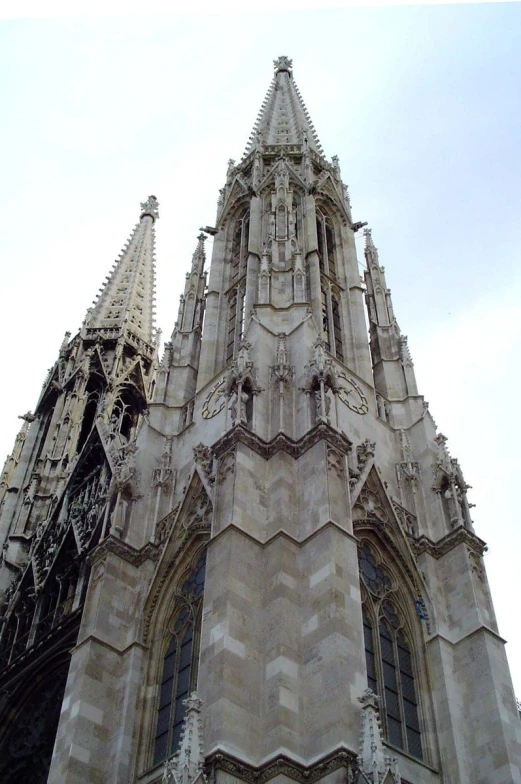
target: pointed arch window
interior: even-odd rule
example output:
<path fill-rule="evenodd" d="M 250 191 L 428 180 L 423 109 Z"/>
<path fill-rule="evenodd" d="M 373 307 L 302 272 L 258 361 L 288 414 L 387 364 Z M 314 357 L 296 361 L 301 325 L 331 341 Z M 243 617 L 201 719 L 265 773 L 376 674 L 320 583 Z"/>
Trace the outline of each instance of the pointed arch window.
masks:
<path fill-rule="evenodd" d="M 320 271 L 335 280 L 337 276 L 336 253 L 336 247 L 334 230 L 330 218 L 323 213 L 320 209 L 316 209 L 316 216 L 317 238 Z"/>
<path fill-rule="evenodd" d="M 336 357 L 341 361 L 344 361 L 343 347 L 341 323 L 340 306 L 339 298 L 334 294 L 332 294 L 331 299 L 332 318 L 333 326 L 333 333 L 335 352 Z"/>
<path fill-rule="evenodd" d="M 226 350 L 225 361 L 230 362 L 242 339 L 244 327 L 245 280 L 248 254 L 249 214 L 247 209 L 236 222 L 232 238 L 230 261 L 230 272 L 228 294 L 228 312 Z"/>
<path fill-rule="evenodd" d="M 335 236 L 333 227 L 330 219 L 317 208 L 316 215 L 317 237 L 317 244 L 321 282 L 321 307 L 323 336 L 327 350 L 343 362 L 344 358 L 344 353 L 342 333 L 342 322 L 340 293 L 336 284 L 337 276 L 337 266 Z"/>
<path fill-rule="evenodd" d="M 186 711 L 186 706 L 182 704 L 196 687 L 201 619 L 206 563 L 206 550 L 199 559 L 190 576 L 182 585 L 177 610 L 174 617 L 171 637 L 163 661 L 163 670 L 160 688 L 156 732 L 154 746 L 154 764 L 158 764 L 177 751 L 180 740 L 183 721 Z"/>
<path fill-rule="evenodd" d="M 366 589 L 363 605 L 363 628 L 368 687 L 381 697 L 381 718 L 384 734 L 389 743 L 419 759 L 423 759 L 423 753 L 416 682 L 411 644 L 404 626 L 402 615 L 393 596 L 395 589 L 392 578 L 387 570 L 378 560 L 375 551 L 366 543 L 362 543 L 359 555 L 359 566 L 362 582 Z"/>

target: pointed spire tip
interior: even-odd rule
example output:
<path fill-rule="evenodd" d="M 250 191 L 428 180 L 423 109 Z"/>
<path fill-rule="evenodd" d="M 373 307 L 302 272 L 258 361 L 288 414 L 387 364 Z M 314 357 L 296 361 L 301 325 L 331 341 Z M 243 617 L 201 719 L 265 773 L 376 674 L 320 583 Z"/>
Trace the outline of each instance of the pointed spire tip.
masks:
<path fill-rule="evenodd" d="M 291 59 L 286 56 L 279 56 L 273 63 L 276 75 L 281 72 L 287 72 L 292 78 L 292 71 L 293 63 Z"/>
<path fill-rule="evenodd" d="M 159 204 L 157 199 L 155 195 L 150 195 L 146 201 L 141 204 L 141 213 L 140 218 L 143 218 L 144 216 L 148 216 L 152 217 L 155 222 L 159 217 L 158 208 Z"/>

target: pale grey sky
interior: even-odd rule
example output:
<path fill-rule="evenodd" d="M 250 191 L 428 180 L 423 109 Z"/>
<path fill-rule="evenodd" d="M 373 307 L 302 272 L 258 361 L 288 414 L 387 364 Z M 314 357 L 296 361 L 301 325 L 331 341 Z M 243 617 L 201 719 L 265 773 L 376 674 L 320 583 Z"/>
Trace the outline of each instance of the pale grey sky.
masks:
<path fill-rule="evenodd" d="M 349 184 L 355 220 L 368 220 L 392 291 L 398 322 L 409 339 L 420 389 L 470 484 L 476 532 L 490 544 L 486 559 L 501 632 L 505 636 L 517 693 L 521 697 L 521 634 L 517 621 L 521 579 L 518 564 L 521 540 L 515 491 L 520 469 L 518 411 L 521 276 L 518 263 L 520 240 L 520 4 L 320 10 L 268 9 L 246 13 L 198 13 L 174 16 L 145 15 L 123 18 L 5 21 L 0 23 L 0 67 L 1 143 L 0 242 L 3 279 L 0 327 L 5 350 L 1 405 L 0 456 L 9 452 L 19 423 L 16 416 L 34 407 L 47 368 L 53 364 L 65 330 L 75 331 L 139 216 L 139 202 L 154 192 L 161 203 L 157 234 L 158 324 L 168 336 L 176 318 L 178 299 L 200 226 L 214 222 L 218 189 L 222 187 L 228 158 L 240 158 L 271 78 L 272 59 L 283 53 L 294 59 L 294 75 L 328 157 L 338 153 L 345 182 Z"/>

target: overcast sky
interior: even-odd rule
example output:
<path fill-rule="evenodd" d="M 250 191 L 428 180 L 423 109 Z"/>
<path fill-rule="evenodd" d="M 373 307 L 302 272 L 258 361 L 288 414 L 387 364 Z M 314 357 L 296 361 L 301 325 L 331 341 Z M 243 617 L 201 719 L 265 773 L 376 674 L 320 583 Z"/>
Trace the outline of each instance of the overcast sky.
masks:
<path fill-rule="evenodd" d="M 393 294 L 395 313 L 412 350 L 420 389 L 472 488 L 476 533 L 490 544 L 486 560 L 501 632 L 506 639 L 517 694 L 521 697 L 521 634 L 519 616 L 521 538 L 516 491 L 520 475 L 519 439 L 520 249 L 521 242 L 520 149 L 521 6 L 509 4 L 326 10 L 279 10 L 173 16 L 141 15 L 133 18 L 3 21 L 0 25 L 1 182 L 0 205 L 2 277 L 0 327 L 4 349 L 1 403 L 0 455 L 7 454 L 21 422 L 15 417 L 34 407 L 47 369 L 54 363 L 65 330 L 74 332 L 139 217 L 139 203 L 152 193 L 161 201 L 157 235 L 158 326 L 169 336 L 176 317 L 178 299 L 200 226 L 214 223 L 218 189 L 223 186 L 228 158 L 240 158 L 272 75 L 272 60 L 283 53 L 294 59 L 294 74 L 328 158 L 337 153 L 352 198 L 354 220 L 368 220 Z"/>

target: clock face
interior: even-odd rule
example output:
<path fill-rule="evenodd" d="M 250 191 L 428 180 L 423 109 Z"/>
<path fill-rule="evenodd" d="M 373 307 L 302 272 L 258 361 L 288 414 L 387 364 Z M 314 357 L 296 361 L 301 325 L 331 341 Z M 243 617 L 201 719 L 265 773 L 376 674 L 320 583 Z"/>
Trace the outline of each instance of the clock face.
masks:
<path fill-rule="evenodd" d="M 365 396 L 360 388 L 353 379 L 348 378 L 345 374 L 339 374 L 340 389 L 338 394 L 341 401 L 351 410 L 358 414 L 362 415 L 368 413 L 368 404 Z"/>
<path fill-rule="evenodd" d="M 214 385 L 203 405 L 202 410 L 202 417 L 205 419 L 209 419 L 215 416 L 224 408 L 226 400 L 225 399 L 225 379 L 223 379 Z"/>

